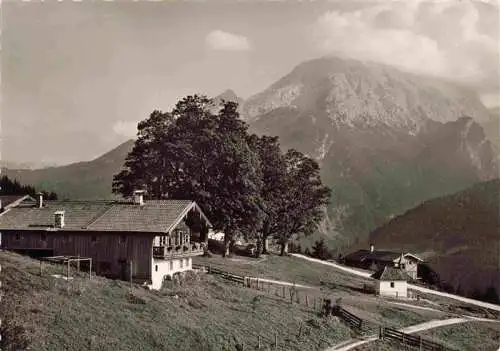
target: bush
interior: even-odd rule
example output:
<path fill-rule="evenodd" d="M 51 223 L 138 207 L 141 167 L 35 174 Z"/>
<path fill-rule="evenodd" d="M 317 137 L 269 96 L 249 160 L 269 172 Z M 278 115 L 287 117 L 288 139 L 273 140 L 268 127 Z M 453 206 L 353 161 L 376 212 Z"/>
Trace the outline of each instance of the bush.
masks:
<path fill-rule="evenodd" d="M 311 256 L 318 259 L 325 260 L 332 259 L 333 255 L 332 254 L 326 245 L 323 238 L 320 240 L 315 242 Z"/>
<path fill-rule="evenodd" d="M 302 249 L 300 244 L 298 243 L 290 242 L 289 245 L 289 252 L 292 253 L 297 253 L 301 254 L 302 253 Z"/>

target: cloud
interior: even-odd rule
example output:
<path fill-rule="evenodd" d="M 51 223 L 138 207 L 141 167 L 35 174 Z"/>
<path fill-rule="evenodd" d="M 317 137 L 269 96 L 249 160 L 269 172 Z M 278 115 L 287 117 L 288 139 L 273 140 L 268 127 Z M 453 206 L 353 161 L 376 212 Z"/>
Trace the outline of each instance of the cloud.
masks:
<path fill-rule="evenodd" d="M 341 54 L 353 58 L 392 65 L 411 72 L 434 75 L 469 83 L 483 91 L 500 90 L 499 67 L 498 2 L 487 2 L 414 1 L 402 2 L 398 1 L 378 3 L 364 9 L 348 12 L 331 11 L 321 15 L 313 25 L 311 33 L 313 41 L 322 52 L 333 54 Z"/>
<path fill-rule="evenodd" d="M 205 40 L 206 44 L 209 48 L 213 50 L 224 51 L 248 51 L 251 49 L 249 41 L 245 36 L 235 34 L 219 30 L 214 30 L 207 35 Z"/>
<path fill-rule="evenodd" d="M 137 126 L 138 122 L 124 121 L 119 121 L 114 124 L 112 130 L 113 128 L 114 133 L 118 134 L 119 135 L 131 138 L 135 137 L 137 133 Z"/>

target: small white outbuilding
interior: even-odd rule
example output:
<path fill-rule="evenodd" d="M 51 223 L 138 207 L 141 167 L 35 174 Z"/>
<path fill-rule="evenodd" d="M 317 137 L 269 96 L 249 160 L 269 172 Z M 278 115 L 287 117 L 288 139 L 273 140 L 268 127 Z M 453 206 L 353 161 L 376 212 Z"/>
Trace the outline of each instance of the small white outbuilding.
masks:
<path fill-rule="evenodd" d="M 407 282 L 410 277 L 408 275 L 405 271 L 399 267 L 386 266 L 382 269 L 381 269 L 372 275 L 371 277 L 375 279 L 375 291 L 376 295 L 383 297 L 402 298 L 408 298 L 408 291 Z"/>

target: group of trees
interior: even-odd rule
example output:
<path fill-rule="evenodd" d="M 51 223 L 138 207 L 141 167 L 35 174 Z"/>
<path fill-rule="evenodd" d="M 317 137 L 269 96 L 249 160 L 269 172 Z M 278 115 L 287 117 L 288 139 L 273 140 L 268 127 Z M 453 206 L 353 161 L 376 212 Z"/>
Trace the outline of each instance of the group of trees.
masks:
<path fill-rule="evenodd" d="M 12 180 L 6 176 L 2 176 L 0 179 L 0 194 L 5 195 L 29 195 L 33 197 L 39 192 L 33 186 L 29 185 L 22 185 L 16 180 Z M 44 196 L 48 200 L 57 200 L 57 194 L 53 192 L 40 191 Z"/>
<path fill-rule="evenodd" d="M 196 201 L 211 220 L 215 230 L 224 232 L 224 255 L 228 255 L 237 238 L 257 239 L 257 253 L 267 252 L 266 239 L 271 238 L 279 240 L 282 255 L 287 252 L 289 240 L 297 235 L 309 235 L 315 231 L 331 195 L 331 190 L 321 182 L 318 163 L 295 150 L 282 151 L 277 137 L 259 136 L 249 133 L 247 124 L 239 118 L 236 102 L 224 101 L 216 113 L 212 99 L 194 94 L 179 101 L 171 112 L 154 111 L 147 119 L 139 123 L 137 137 L 133 150 L 129 153 L 122 171 L 114 176 L 112 191 L 129 198 L 136 188 L 146 189 L 148 199 L 187 199 Z"/>
<path fill-rule="evenodd" d="M 290 243 L 290 252 L 299 253 L 315 258 L 323 260 L 329 260 L 334 258 L 332 251 L 328 247 L 323 238 L 320 239 L 315 241 L 314 245 L 311 248 L 307 247 L 303 252 L 301 245 L 298 243 Z"/>

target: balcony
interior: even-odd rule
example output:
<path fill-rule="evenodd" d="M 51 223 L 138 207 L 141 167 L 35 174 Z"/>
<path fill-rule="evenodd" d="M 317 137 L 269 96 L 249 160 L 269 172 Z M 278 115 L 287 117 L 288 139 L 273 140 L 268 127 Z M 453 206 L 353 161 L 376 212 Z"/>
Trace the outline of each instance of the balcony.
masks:
<path fill-rule="evenodd" d="M 194 242 L 177 246 L 153 246 L 153 257 L 160 259 L 167 259 L 181 257 L 185 257 L 201 255 L 204 251 L 201 243 Z"/>

